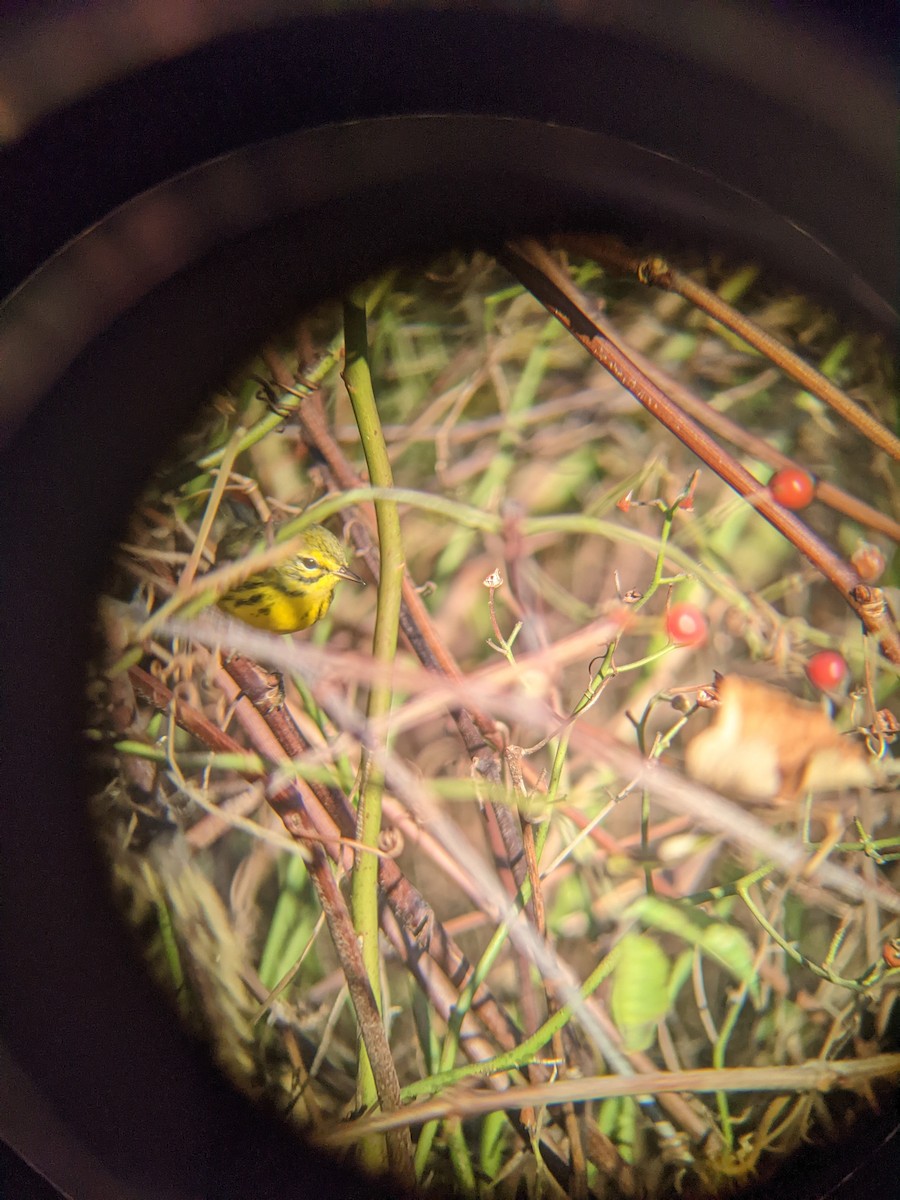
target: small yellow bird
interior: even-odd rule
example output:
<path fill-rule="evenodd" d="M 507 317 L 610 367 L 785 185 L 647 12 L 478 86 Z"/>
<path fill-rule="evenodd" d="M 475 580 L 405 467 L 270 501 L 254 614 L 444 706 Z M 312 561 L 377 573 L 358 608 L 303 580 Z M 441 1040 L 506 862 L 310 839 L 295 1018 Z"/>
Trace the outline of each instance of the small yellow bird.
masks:
<path fill-rule="evenodd" d="M 364 585 L 364 581 L 349 568 L 347 551 L 338 538 L 321 525 L 313 525 L 303 533 L 303 545 L 294 557 L 249 577 L 226 592 L 218 601 L 218 607 L 253 627 L 279 633 L 290 633 L 308 628 L 326 615 L 332 602 L 336 585 L 344 578 Z M 225 559 L 241 555 L 228 553 L 234 538 L 225 538 L 220 545 L 220 554 Z M 238 533 L 246 547 L 247 535 L 245 530 Z"/>

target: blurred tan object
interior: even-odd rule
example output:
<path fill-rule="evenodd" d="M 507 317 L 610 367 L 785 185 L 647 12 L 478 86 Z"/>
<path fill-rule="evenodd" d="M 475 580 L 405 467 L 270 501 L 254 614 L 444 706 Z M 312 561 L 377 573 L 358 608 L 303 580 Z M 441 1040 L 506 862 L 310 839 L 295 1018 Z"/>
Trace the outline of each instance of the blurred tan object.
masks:
<path fill-rule="evenodd" d="M 840 791 L 848 788 L 872 786 L 879 781 L 876 763 L 857 734 L 842 734 L 819 706 L 798 699 L 781 688 L 735 675 L 716 676 L 713 722 L 690 742 L 685 754 L 686 769 L 692 778 L 726 795 L 733 794 L 757 802 L 790 803 L 808 792 Z"/>

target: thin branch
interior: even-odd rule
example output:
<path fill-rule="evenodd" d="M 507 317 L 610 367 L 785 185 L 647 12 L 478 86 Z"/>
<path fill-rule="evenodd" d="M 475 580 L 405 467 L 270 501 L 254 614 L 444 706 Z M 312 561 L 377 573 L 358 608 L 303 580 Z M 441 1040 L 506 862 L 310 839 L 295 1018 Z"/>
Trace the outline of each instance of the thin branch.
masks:
<path fill-rule="evenodd" d="M 610 374 L 622 384 L 645 408 L 739 494 L 745 498 L 819 570 L 858 615 L 867 631 L 876 637 L 887 659 L 900 666 L 900 634 L 884 610 L 878 611 L 858 595 L 862 583 L 857 574 L 799 519 L 777 502 L 769 491 L 654 383 L 599 327 L 589 314 L 591 303 L 560 270 L 548 252 L 533 240 L 506 247 L 499 260 L 510 270 Z"/>
<path fill-rule="evenodd" d="M 560 1081 L 547 1085 L 512 1088 L 499 1095 L 460 1087 L 453 1089 L 447 1095 L 408 1106 L 397 1116 L 372 1117 L 323 1135 L 322 1143 L 335 1148 L 352 1143 L 366 1132 L 381 1132 L 405 1122 L 417 1124 L 462 1113 L 471 1118 L 502 1108 L 578 1102 L 626 1096 L 637 1096 L 643 1091 L 658 1093 L 672 1092 L 709 1093 L 721 1090 L 732 1092 L 829 1092 L 841 1089 L 864 1089 L 872 1080 L 900 1078 L 900 1054 L 883 1054 L 863 1059 L 822 1061 L 817 1059 L 797 1065 L 717 1069 L 705 1068 L 673 1072 L 663 1071 L 637 1077 L 606 1076 Z"/>
<path fill-rule="evenodd" d="M 306 842 L 310 856 L 308 868 L 344 974 L 372 1071 L 382 1109 L 393 1112 L 401 1106 L 399 1082 L 377 1000 L 369 979 L 362 951 L 345 901 L 322 845 L 305 837 L 309 826 L 304 803 L 293 785 L 283 785 L 269 799 L 291 836 Z M 247 660 L 234 655 L 224 665 L 227 672 L 264 719 L 281 708 L 271 702 L 271 682 Z M 407 1128 L 399 1139 L 392 1133 L 387 1138 L 388 1159 L 395 1178 L 407 1186 L 413 1186 L 411 1139 Z"/>
<path fill-rule="evenodd" d="M 644 257 L 636 255 L 616 239 L 599 236 L 567 237 L 560 242 L 624 273 L 632 274 L 641 282 L 677 294 L 727 328 L 765 356 L 802 387 L 816 396 L 840 414 L 869 440 L 896 460 L 900 460 L 900 439 L 824 375 L 719 296 L 674 267 L 659 255 Z"/>

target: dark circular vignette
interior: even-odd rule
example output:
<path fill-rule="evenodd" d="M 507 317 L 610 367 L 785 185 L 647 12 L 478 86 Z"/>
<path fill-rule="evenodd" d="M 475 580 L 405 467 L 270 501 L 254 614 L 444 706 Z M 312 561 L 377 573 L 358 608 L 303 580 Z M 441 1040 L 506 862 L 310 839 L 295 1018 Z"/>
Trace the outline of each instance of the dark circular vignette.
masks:
<path fill-rule="evenodd" d="M 5 635 L 4 798 L 18 810 L 0 831 L 4 892 L 0 914 L 0 1011 L 11 1056 L 60 1122 L 19 1144 L 46 1155 L 47 1174 L 77 1148 L 113 1176 L 122 1196 L 275 1196 L 327 1186 L 336 1196 L 358 1194 L 360 1181 L 296 1142 L 228 1087 L 147 988 L 109 903 L 74 783 L 80 751 L 82 668 L 93 595 L 107 550 L 136 491 L 165 446 L 153 437 L 181 423 L 234 362 L 292 309 L 307 306 L 396 256 L 421 256 L 447 240 L 492 243 L 518 228 L 530 209 L 539 229 L 591 215 L 590 199 L 576 187 L 561 201 L 523 169 L 518 204 L 506 208 L 503 181 L 488 174 L 460 189 L 454 213 L 446 209 L 445 182 L 415 178 L 415 204 L 398 207 L 396 186 L 379 187 L 239 236 L 160 283 L 73 362 L 5 451 L 0 509 L 9 578 L 2 597 Z M 798 220 L 798 213 L 855 268 L 866 291 L 888 305 L 881 325 L 891 327 L 893 198 L 848 152 L 740 84 L 731 89 L 718 146 L 684 134 L 670 97 L 681 88 L 703 112 L 721 93 L 721 79 L 701 71 L 688 88 L 685 63 L 628 42 L 502 16 L 387 13 L 315 19 L 278 38 L 271 31 L 231 39 L 145 70 L 42 120 L 9 155 L 0 182 L 5 241 L 2 282 L 13 287 L 69 237 L 139 191 L 200 160 L 257 139 L 332 120 L 426 111 L 510 112 L 615 133 L 667 154 L 682 137 L 681 158 L 725 177 Z M 869 1196 L 897 1172 L 897 1114 L 887 1106 L 841 1154 L 814 1149 L 794 1159 L 759 1196 Z M 731 161 L 726 146 L 755 102 L 768 139 L 759 160 Z M 792 145 L 802 149 L 788 186 L 766 190 L 767 174 Z M 301 92 L 279 86 L 300 45 L 306 49 Z M 605 65 L 582 95 L 572 88 L 599 56 Z M 829 157 L 828 189 L 814 186 L 821 153 Z M 51 762 L 38 752 L 49 741 L 59 749 Z M 54 562 L 54 586 L 47 588 L 47 556 Z M 840 1183 L 854 1163 L 862 1161 L 860 1173 Z M 597 94 L 610 97 L 599 119 Z"/>
<path fill-rule="evenodd" d="M 8 290 L 69 238 L 129 198 L 173 174 L 245 144 L 321 123 L 416 113 L 508 115 L 603 132 L 721 175 L 731 186 L 758 197 L 810 232 L 891 299 L 896 283 L 894 228 L 878 215 L 894 182 L 891 168 L 873 171 L 872 150 L 886 135 L 872 107 L 890 93 L 890 69 L 882 62 L 869 94 L 843 106 L 840 123 L 817 92 L 814 78 L 796 88 L 783 80 L 747 81 L 752 64 L 731 62 L 741 47 L 704 43 L 701 5 L 692 5 L 696 48 L 666 38 L 665 5 L 659 8 L 659 30 L 637 32 L 617 20 L 595 25 L 563 22 L 528 11 L 394 11 L 327 14 L 223 36 L 174 59 L 153 63 L 43 118 L 9 149 L 0 179 L 0 211 L 5 212 L 0 290 Z M 758 48 L 791 62 L 791 30 L 756 17 Z M 840 43 L 831 53 L 843 73 L 828 85 L 862 90 L 868 81 L 840 59 L 847 47 Z M 803 57 L 792 70 L 802 80 Z"/>

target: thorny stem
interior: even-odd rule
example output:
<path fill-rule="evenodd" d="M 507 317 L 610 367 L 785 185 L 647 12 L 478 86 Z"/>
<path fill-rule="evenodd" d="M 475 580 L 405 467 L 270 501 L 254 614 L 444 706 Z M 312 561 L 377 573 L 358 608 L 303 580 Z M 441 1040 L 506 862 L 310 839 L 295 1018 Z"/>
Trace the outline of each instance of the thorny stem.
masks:
<path fill-rule="evenodd" d="M 306 397 L 297 389 L 293 388 L 289 391 L 285 388 L 277 397 L 277 404 L 244 433 L 237 446 L 237 454 L 243 453 L 276 429 L 301 405 Z M 325 379 L 338 363 L 344 342 L 342 331 L 334 339 L 316 365 L 305 376 L 310 392 Z M 226 449 L 221 446 L 197 461 L 199 469 L 208 471 L 220 465 Z"/>
<path fill-rule="evenodd" d="M 377 1084 L 376 1096 L 382 1106 L 393 1110 L 400 1106 L 399 1083 L 374 991 L 371 986 L 361 948 L 342 894 L 323 848 L 317 841 L 307 840 L 310 877 L 313 883 L 347 982 L 363 1041 Z M 266 721 L 271 721 L 283 706 L 272 706 L 269 683 L 252 663 L 238 656 L 231 656 L 224 668 Z M 304 803 L 294 784 L 284 786 L 269 799 L 291 836 L 303 840 L 311 825 Z M 387 1139 L 387 1155 L 392 1172 L 402 1181 L 412 1181 L 411 1141 L 407 1130 L 399 1141 L 393 1138 Z M 372 859 L 377 869 L 377 858 L 365 854 L 364 859 Z"/>
<path fill-rule="evenodd" d="M 675 268 L 661 256 L 644 257 L 635 255 L 616 239 L 601 236 L 582 238 L 563 238 L 565 245 L 576 246 L 592 257 L 621 271 L 632 274 L 642 283 L 676 293 L 734 333 L 780 368 L 806 390 L 813 393 L 840 414 L 874 444 L 886 452 L 895 460 L 900 460 L 900 439 L 826 377 L 754 322 L 709 289 Z"/>
<path fill-rule="evenodd" d="M 473 968 L 422 897 L 390 858 L 379 858 L 379 869 L 381 890 L 408 943 L 416 946 L 417 952 L 428 954 L 443 973 L 463 986 L 471 976 Z M 286 759 L 273 763 L 267 756 L 266 761 L 289 781 L 293 776 L 305 776 L 323 809 L 331 811 L 344 843 L 348 842 L 354 830 L 353 815 L 348 800 L 332 789 L 323 786 L 315 768 L 306 769 L 298 760 L 309 748 L 286 709 L 267 711 L 264 718 Z M 244 747 L 184 701 L 176 700 L 164 683 L 135 666 L 128 674 L 135 688 L 161 712 L 173 708 L 176 723 L 206 745 L 236 756 Z M 516 1034 L 515 1027 L 484 986 L 478 984 L 473 1009 L 500 1045 L 512 1044 Z M 253 837 L 266 838 L 266 831 L 256 824 L 253 829 Z M 257 764 L 252 761 L 244 777 L 255 778 Z M 218 814 L 210 819 L 222 827 L 224 820 Z M 188 838 L 201 827 L 197 825 L 189 833 Z"/>
<path fill-rule="evenodd" d="M 539 244 L 532 240 L 508 245 L 499 259 L 571 333 L 587 351 L 655 417 L 739 494 L 745 498 L 817 568 L 859 616 L 866 630 L 877 638 L 887 659 L 900 666 L 900 635 L 884 610 L 873 608 L 853 594 L 862 585 L 858 575 L 799 519 L 776 501 L 771 492 L 664 393 L 598 326 L 589 315 L 590 303 Z"/>

